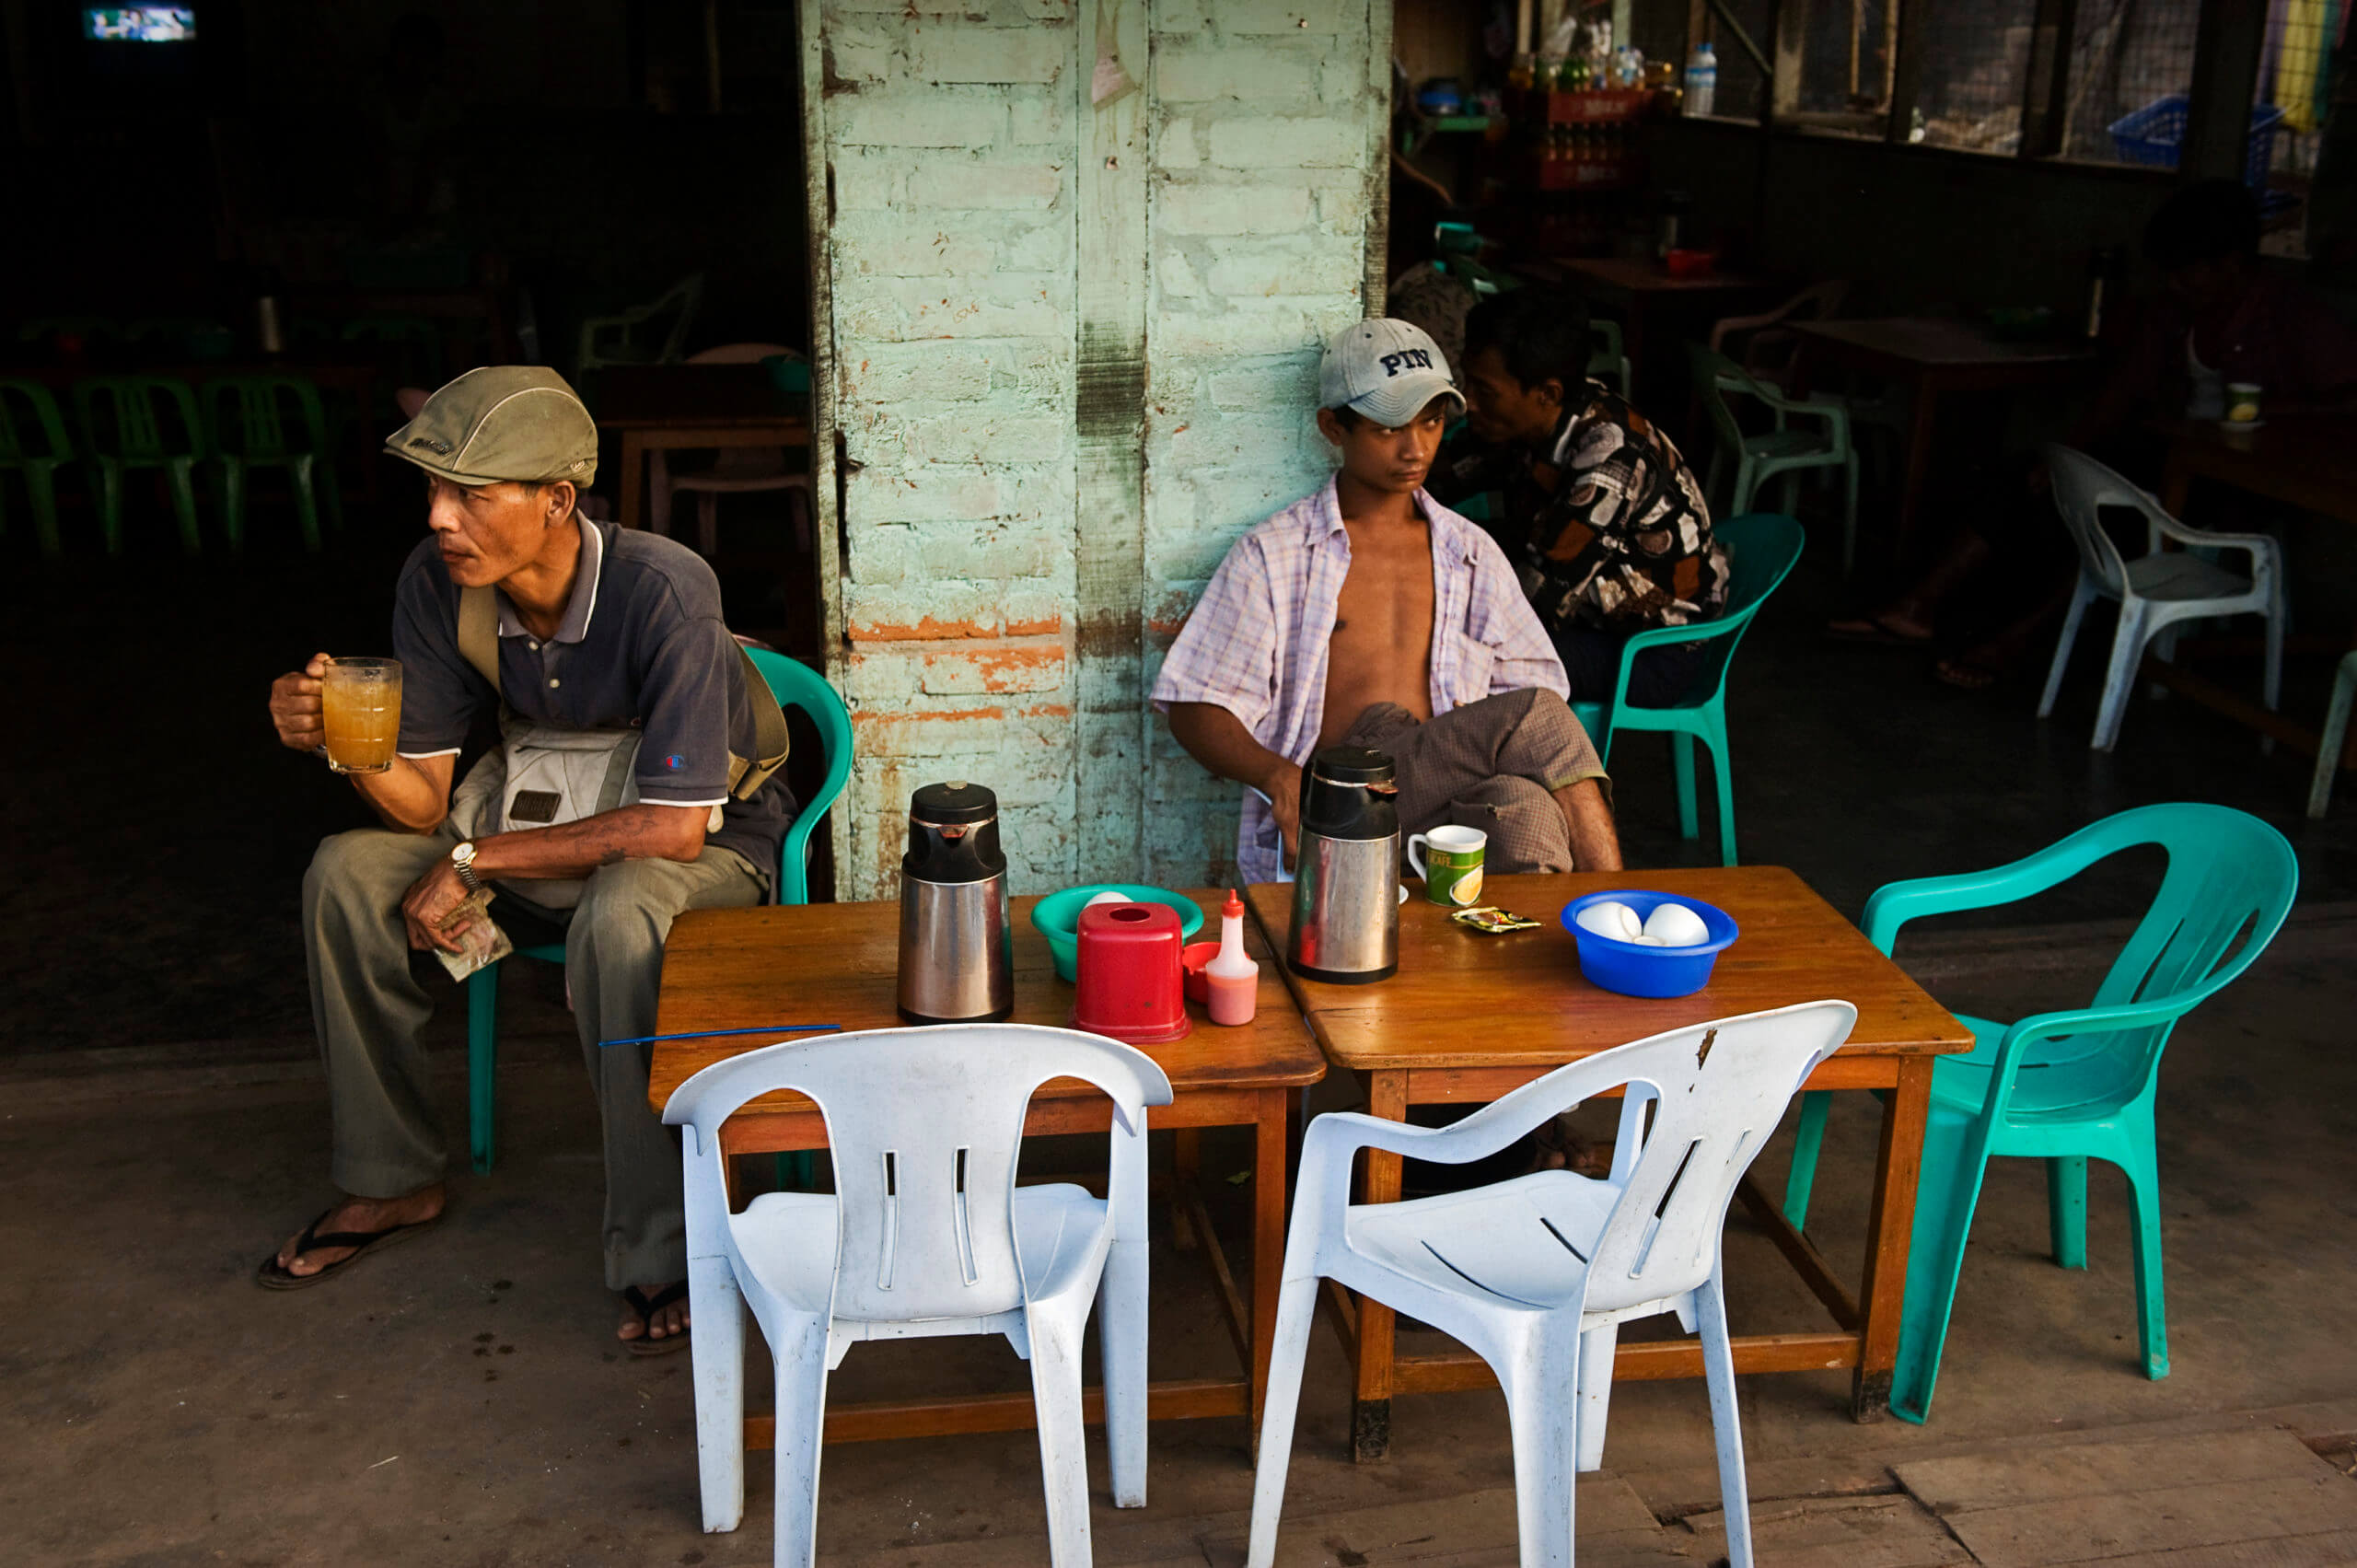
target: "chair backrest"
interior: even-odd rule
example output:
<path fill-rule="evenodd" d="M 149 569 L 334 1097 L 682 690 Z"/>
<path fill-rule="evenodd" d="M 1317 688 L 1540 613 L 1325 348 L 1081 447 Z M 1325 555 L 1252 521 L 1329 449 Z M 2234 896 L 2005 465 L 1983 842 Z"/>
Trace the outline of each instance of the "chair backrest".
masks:
<path fill-rule="evenodd" d="M 845 788 L 853 762 L 853 733 L 847 704 L 824 677 L 788 656 L 766 648 L 749 647 L 746 650 L 782 707 L 801 710 L 819 731 L 825 762 L 821 783 L 807 800 L 797 801 L 797 816 L 781 843 L 781 864 L 775 900 L 785 905 L 807 902 L 806 850 L 814 829 Z"/>
<path fill-rule="evenodd" d="M 1700 344 L 1688 345 L 1692 383 L 1723 451 L 1731 459 L 1742 452 L 1744 433 L 1724 394 L 1730 389 L 1746 390 L 1757 395 L 1759 389 L 1750 375 L 1728 356 Z"/>
<path fill-rule="evenodd" d="M 2098 1042 L 2110 1054 L 2133 1053 L 2122 1064 L 2121 1082 L 2148 1085 L 2177 1019 L 2238 976 L 2264 950 L 2286 917 L 2296 892 L 2299 865 L 2291 845 L 2278 830 L 2245 812 L 2208 803 L 2165 803 L 2131 809 L 2093 824 L 2058 843 L 2049 852 L 2070 875 L 2128 849 L 2157 844 L 2168 856 L 2161 888 L 2095 994 L 2095 1006 L 2165 1004 L 2169 1016 L 2160 1023 L 2119 1031 Z M 2084 1054 L 2088 1041 L 2033 1046 L 2025 1062 L 2065 1060 Z"/>
<path fill-rule="evenodd" d="M 75 450 L 53 395 L 41 383 L 26 379 L 0 377 L 0 463 L 16 464 L 71 459 Z M 21 421 L 10 409 L 12 399 L 27 407 L 29 417 Z"/>
<path fill-rule="evenodd" d="M 1713 350 L 1724 352 L 1732 336 L 1747 332 L 1759 332 L 1795 319 L 1829 319 L 1837 314 L 1846 299 L 1851 285 L 1847 280 L 1827 280 L 1807 286 L 1767 312 L 1724 318 L 1713 324 L 1708 343 Z M 1745 366 L 1754 366 L 1751 352 L 1757 342 L 1746 347 Z"/>
<path fill-rule="evenodd" d="M 678 281 L 655 300 L 605 316 L 589 318 L 581 324 L 576 367 L 584 372 L 605 365 L 676 363 L 679 360 L 685 339 L 698 313 L 705 275 L 699 271 Z M 641 349 L 633 343 L 640 326 L 669 317 L 661 343 L 651 350 Z"/>
<path fill-rule="evenodd" d="M 1614 389 L 1625 399 L 1631 394 L 1624 339 L 1620 323 L 1610 319 L 1591 317 L 1589 327 L 1591 351 L 1585 372 L 1593 379 L 1608 374 L 1613 377 Z"/>
<path fill-rule="evenodd" d="M 1805 1077 L 1849 1037 L 1857 1011 L 1847 1002 L 1827 1001 L 1682 1028 L 1614 1049 L 1577 1065 L 1596 1074 L 1590 1084 L 1643 1086 L 1656 1097 L 1651 1125 L 1590 1258 L 1585 1308 L 1608 1312 L 1679 1295 L 1701 1285 L 1715 1265 L 1725 1214 L 1737 1182 L 1773 1132 Z"/>
<path fill-rule="evenodd" d="M 271 459 L 324 451 L 327 444 L 324 415 L 316 385 L 305 378 L 279 374 L 214 377 L 204 388 L 214 442 L 218 450 L 250 459 Z"/>
<path fill-rule="evenodd" d="M 2080 451 L 2055 443 L 2045 449 L 2056 506 L 2078 552 L 2084 570 L 2115 598 L 2126 593 L 2124 563 L 2116 545 L 2100 523 L 2099 511 L 2104 506 L 2129 507 L 2151 518 L 2167 516 L 2155 499 L 2108 467 Z"/>
<path fill-rule="evenodd" d="M 707 365 L 746 364 L 758 362 L 775 355 L 789 354 L 801 359 L 801 353 L 785 345 L 763 343 L 740 343 L 712 347 L 687 356 L 683 363 Z"/>
<path fill-rule="evenodd" d="M 1679 706 L 1701 706 L 1722 693 L 1727 671 L 1740 642 L 1759 608 L 1786 577 L 1799 559 L 1805 542 L 1805 532 L 1797 520 L 1781 514 L 1753 513 L 1724 520 L 1714 528 L 1714 537 L 1728 549 L 1730 571 L 1728 596 L 1722 615 L 1710 624 L 1723 641 L 1718 657 L 1709 663 Z"/>
<path fill-rule="evenodd" d="M 147 376 L 92 377 L 75 383 L 74 394 L 86 437 L 93 452 L 134 462 L 159 462 L 169 458 L 202 457 L 206 449 L 204 426 L 194 391 L 187 383 L 168 377 Z M 159 399 L 178 415 L 179 429 L 175 434 L 157 408 Z"/>
<path fill-rule="evenodd" d="M 1144 1181 L 1144 1107 L 1170 1103 L 1169 1080 L 1153 1060 L 1133 1048 L 1076 1030 L 1004 1024 L 870 1030 L 766 1047 L 705 1068 L 679 1087 L 665 1109 L 666 1122 L 693 1127 L 697 1173 L 689 1198 L 691 1214 L 722 1205 L 718 1131 L 728 1116 L 756 1096 L 789 1087 L 811 1098 L 823 1112 L 835 1175 L 839 1219 L 834 1316 L 881 1322 L 985 1316 L 1012 1310 L 1025 1302 L 1010 1210 L 1026 1110 L 1035 1090 L 1053 1078 L 1074 1077 L 1097 1086 L 1115 1102 L 1109 1202 L 1118 1206 Z"/>

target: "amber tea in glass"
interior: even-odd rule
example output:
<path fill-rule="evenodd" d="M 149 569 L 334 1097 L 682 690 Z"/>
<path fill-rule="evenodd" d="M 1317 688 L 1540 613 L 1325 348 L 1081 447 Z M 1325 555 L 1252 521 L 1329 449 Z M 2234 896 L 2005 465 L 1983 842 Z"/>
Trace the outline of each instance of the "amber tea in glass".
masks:
<path fill-rule="evenodd" d="M 322 714 L 329 764 L 335 772 L 375 773 L 389 770 L 399 728 L 402 676 L 400 662 L 388 657 L 333 658 L 327 666 L 322 681 Z"/>

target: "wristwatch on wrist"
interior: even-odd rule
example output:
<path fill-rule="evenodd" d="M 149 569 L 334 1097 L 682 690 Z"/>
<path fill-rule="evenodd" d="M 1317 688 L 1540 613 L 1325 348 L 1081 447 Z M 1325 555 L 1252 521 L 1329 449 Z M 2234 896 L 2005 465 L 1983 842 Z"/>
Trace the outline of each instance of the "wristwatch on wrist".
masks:
<path fill-rule="evenodd" d="M 450 859 L 459 879 L 470 893 L 482 891 L 482 885 L 474 873 L 473 865 L 477 847 L 470 842 L 465 842 L 457 845 L 451 852 Z"/>

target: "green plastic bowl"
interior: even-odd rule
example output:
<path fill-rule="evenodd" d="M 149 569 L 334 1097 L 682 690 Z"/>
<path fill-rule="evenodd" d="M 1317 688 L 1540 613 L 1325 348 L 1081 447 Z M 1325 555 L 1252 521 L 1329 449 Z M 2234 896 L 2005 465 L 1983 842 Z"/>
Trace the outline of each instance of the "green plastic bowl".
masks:
<path fill-rule="evenodd" d="M 1050 941 L 1056 975 L 1067 982 L 1076 982 L 1077 920 L 1088 901 L 1103 892 L 1117 892 L 1131 901 L 1159 903 L 1173 909 L 1180 917 L 1182 945 L 1203 926 L 1206 918 L 1201 907 L 1178 893 L 1143 885 L 1120 884 L 1090 884 L 1064 889 L 1041 899 L 1030 913 L 1031 923 Z"/>

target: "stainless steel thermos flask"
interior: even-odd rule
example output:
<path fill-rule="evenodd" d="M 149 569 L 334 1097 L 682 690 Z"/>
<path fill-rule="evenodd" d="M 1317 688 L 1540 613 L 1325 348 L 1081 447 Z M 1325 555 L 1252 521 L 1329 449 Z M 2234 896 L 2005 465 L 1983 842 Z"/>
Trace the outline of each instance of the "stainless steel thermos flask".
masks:
<path fill-rule="evenodd" d="M 923 786 L 911 797 L 907 851 L 901 864 L 897 1008 L 911 1023 L 997 1021 L 1009 1016 L 1013 1006 L 1013 968 L 1005 860 L 998 841 L 996 796 L 984 786 L 960 781 Z"/>
<path fill-rule="evenodd" d="M 1387 979 L 1398 969 L 1398 896 L 1400 845 L 1393 759 L 1385 752 L 1338 746 L 1314 754 L 1305 780 L 1288 962 L 1295 972 L 1308 979 L 1337 983 L 1365 983 Z"/>

